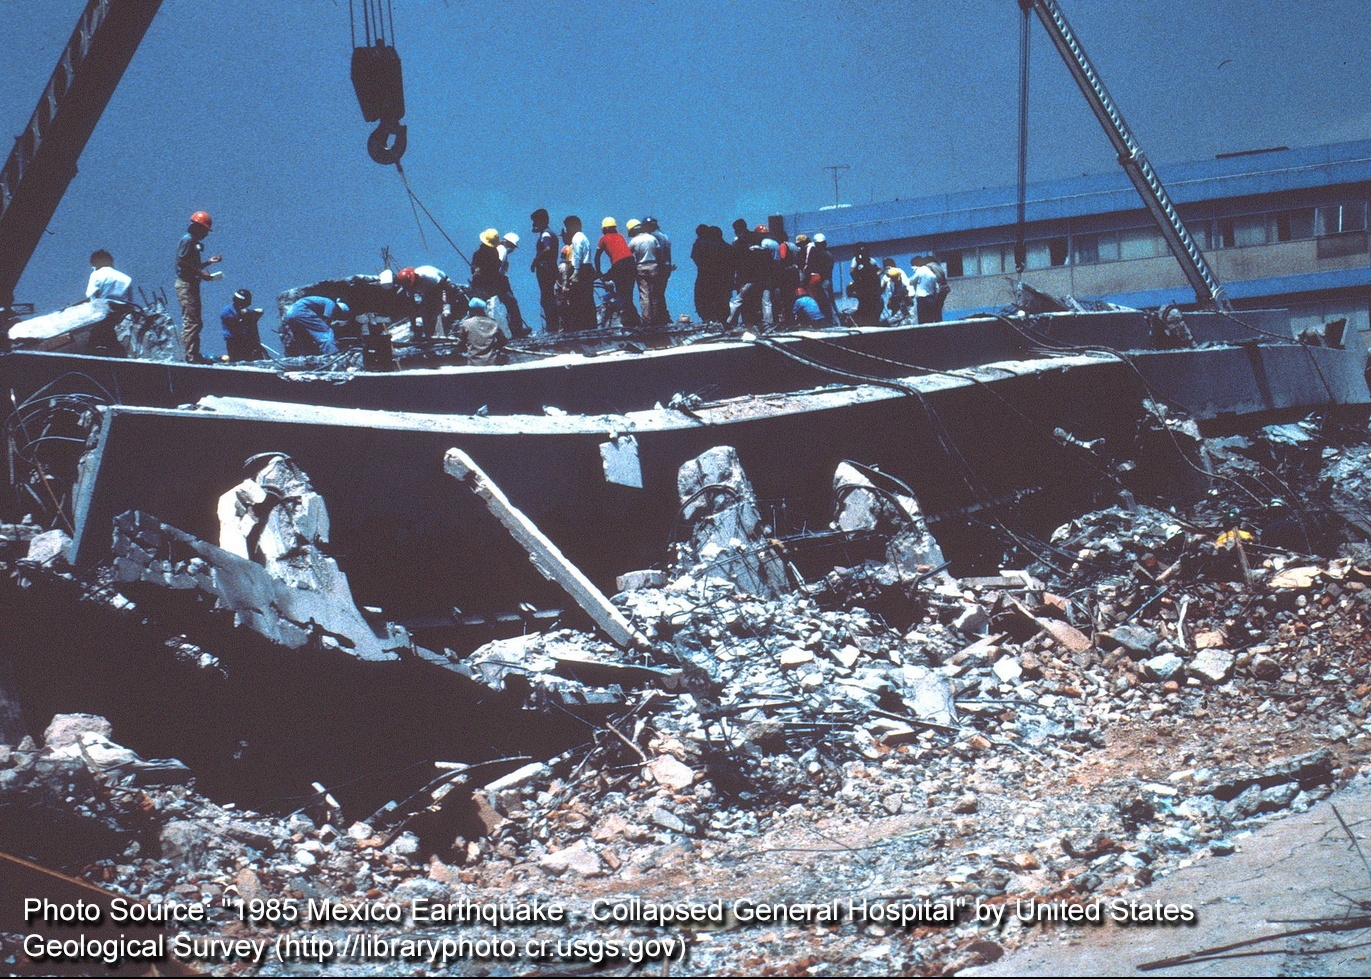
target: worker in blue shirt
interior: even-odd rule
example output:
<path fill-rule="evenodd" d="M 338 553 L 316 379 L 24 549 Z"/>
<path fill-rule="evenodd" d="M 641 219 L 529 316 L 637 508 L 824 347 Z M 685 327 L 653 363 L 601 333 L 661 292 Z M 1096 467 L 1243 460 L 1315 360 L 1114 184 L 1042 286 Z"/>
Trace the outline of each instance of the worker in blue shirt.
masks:
<path fill-rule="evenodd" d="M 811 296 L 804 288 L 797 288 L 792 309 L 793 318 L 801 325 L 825 325 L 829 322 L 816 299 Z"/>
<path fill-rule="evenodd" d="M 320 296 L 307 296 L 298 300 L 288 308 L 281 326 L 281 337 L 287 356 L 304 356 L 320 354 L 331 354 L 339 352 L 334 332 L 334 323 L 344 324 L 350 317 L 350 309 L 346 303 Z"/>
<path fill-rule="evenodd" d="M 242 289 L 235 292 L 230 303 L 221 312 L 222 335 L 229 360 L 233 362 L 261 360 L 264 356 L 260 341 L 258 322 L 263 314 L 262 308 L 251 308 L 252 296 L 250 290 Z"/>

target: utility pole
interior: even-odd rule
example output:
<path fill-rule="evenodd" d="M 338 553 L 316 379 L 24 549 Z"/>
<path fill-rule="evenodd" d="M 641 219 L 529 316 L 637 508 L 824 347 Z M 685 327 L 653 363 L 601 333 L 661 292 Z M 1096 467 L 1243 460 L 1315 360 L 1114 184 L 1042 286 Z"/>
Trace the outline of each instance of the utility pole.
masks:
<path fill-rule="evenodd" d="M 840 206 L 839 189 L 839 172 L 849 170 L 851 166 L 844 164 L 838 165 L 829 165 L 822 168 L 826 170 L 831 171 L 834 185 L 835 198 L 834 205 L 836 207 Z"/>

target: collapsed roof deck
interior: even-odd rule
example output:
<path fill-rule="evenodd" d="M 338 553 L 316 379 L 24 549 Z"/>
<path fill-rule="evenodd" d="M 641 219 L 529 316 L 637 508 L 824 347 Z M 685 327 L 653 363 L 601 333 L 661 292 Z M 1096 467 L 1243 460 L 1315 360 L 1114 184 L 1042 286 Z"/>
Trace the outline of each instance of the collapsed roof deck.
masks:
<path fill-rule="evenodd" d="M 743 396 L 687 406 L 601 414 L 429 414 L 210 397 L 187 409 L 108 407 L 76 488 L 74 559 L 95 561 L 107 552 L 113 518 L 135 508 L 208 540 L 217 535 L 212 501 L 239 480 L 243 461 L 261 452 L 285 452 L 309 472 L 334 513 L 333 547 L 362 600 L 400 615 L 449 608 L 493 610 L 555 597 L 505 532 L 442 472 L 443 455 L 454 446 L 470 454 L 591 579 L 604 586 L 625 568 L 654 564 L 676 525 L 675 477 L 681 464 L 714 445 L 735 445 L 762 498 L 798 506 L 826 498 L 834 467 L 845 458 L 861 459 L 907 482 L 935 515 L 1010 497 L 1026 488 L 1060 484 L 1088 464 L 1052 430 L 1061 428 L 1073 438 L 1125 444 L 1134 434 L 1142 404 L 1149 397 L 1187 408 L 1199 421 L 1222 424 L 1227 417 L 1296 415 L 1324 405 L 1364 413 L 1371 401 L 1363 372 L 1364 356 L 1352 351 L 1270 341 L 1184 350 L 1078 353 L 982 364 L 966 370 Z M 606 448 L 631 435 L 630 478 L 611 474 Z M 807 517 L 821 525 L 829 516 L 817 511 Z"/>
<path fill-rule="evenodd" d="M 120 404 L 172 407 L 216 395 L 382 410 L 469 414 L 484 409 L 497 414 L 539 414 L 547 404 L 572 413 L 618 412 L 648 409 L 681 393 L 713 400 L 802 389 L 857 378 L 887 378 L 1036 356 L 1035 351 L 1056 346 L 1133 350 L 1151 349 L 1156 316 L 1139 310 L 1042 314 L 1026 318 L 988 317 L 932 325 L 823 330 L 709 340 L 660 350 L 627 349 L 599 354 L 556 352 L 540 360 L 490 367 L 454 366 L 408 369 L 393 373 L 309 371 L 259 365 L 199 365 L 28 351 L 0 354 L 0 386 L 20 403 L 49 384 L 87 378 Z M 1197 343 L 1278 343 L 1291 336 L 1289 318 L 1279 311 L 1243 313 L 1240 320 L 1217 313 L 1187 313 L 1185 319 Z M 1318 354 L 1335 376 L 1365 370 L 1365 352 L 1358 337 L 1349 333 L 1343 355 Z"/>

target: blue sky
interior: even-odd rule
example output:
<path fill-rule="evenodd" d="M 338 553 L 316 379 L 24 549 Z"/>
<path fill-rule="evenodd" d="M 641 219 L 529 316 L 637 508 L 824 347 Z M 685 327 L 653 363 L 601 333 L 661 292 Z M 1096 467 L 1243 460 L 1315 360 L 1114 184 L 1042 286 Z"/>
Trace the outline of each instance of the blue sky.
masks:
<path fill-rule="evenodd" d="M 1012 0 L 927 4 L 875 2 L 656 3 L 567 0 L 554 4 L 393 1 L 397 46 L 404 63 L 410 147 L 403 161 L 413 187 L 468 255 L 486 226 L 529 234 L 528 214 L 537 207 L 598 221 L 655 214 L 675 243 L 680 267 L 668 299 L 674 316 L 689 310 L 693 227 L 814 209 L 833 200 L 826 164 L 845 163 L 843 201 L 864 202 L 1012 183 L 1015 161 L 1018 8 Z M 379 270 L 384 246 L 403 264 L 434 263 L 463 280 L 464 263 L 428 224 L 426 249 L 395 171 L 372 163 L 364 151 L 367 133 L 348 78 L 350 45 L 347 0 L 262 4 L 166 0 L 85 151 L 77 174 L 16 293 L 46 310 L 81 298 L 92 249 L 107 246 L 138 287 L 172 289 L 174 247 L 193 209 L 209 210 L 216 222 L 207 248 L 224 255 L 224 281 L 205 286 L 206 311 L 217 311 L 236 287 L 251 287 L 273 323 L 275 293 L 319 278 Z M 1234 150 L 1371 137 L 1371 5 L 1364 0 L 1226 3 L 1213 0 L 1063 0 L 1068 16 L 1163 179 L 1167 164 Z M 1116 167 L 1106 140 L 1035 21 L 1029 175 L 1036 180 Z M 78 0 L 0 0 L 0 26 L 8 51 L 0 82 L 0 120 L 14 133 L 24 126 L 81 9 Z M 526 314 L 537 318 L 537 291 L 521 248 L 513 277 Z"/>

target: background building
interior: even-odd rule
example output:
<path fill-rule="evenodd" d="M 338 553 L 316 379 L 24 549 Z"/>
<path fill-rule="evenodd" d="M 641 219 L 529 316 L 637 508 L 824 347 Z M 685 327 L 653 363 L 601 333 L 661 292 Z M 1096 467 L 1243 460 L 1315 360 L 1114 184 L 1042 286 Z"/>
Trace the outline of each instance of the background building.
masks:
<path fill-rule="evenodd" d="M 1371 331 L 1371 256 L 1368 252 L 1368 201 L 1371 197 L 1371 140 L 1292 149 L 1283 148 L 1222 155 L 1214 159 L 1156 167 L 1180 214 L 1236 308 L 1291 308 L 1297 329 L 1344 315 L 1350 328 Z M 1026 283 L 1044 292 L 1136 306 L 1194 303 L 1194 294 L 1122 169 L 1109 173 L 1028 185 Z M 1013 296 L 1016 188 L 1008 187 L 794 214 L 788 220 L 792 234 L 824 232 L 839 263 L 839 290 L 845 286 L 847 264 L 857 243 L 868 242 L 873 258 L 893 257 L 906 269 L 912 256 L 932 252 L 946 265 L 951 287 L 945 318 L 1006 305 Z"/>

